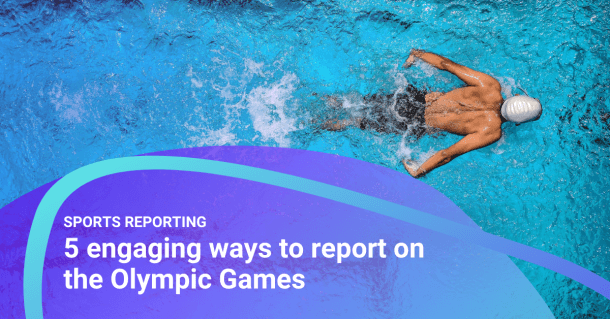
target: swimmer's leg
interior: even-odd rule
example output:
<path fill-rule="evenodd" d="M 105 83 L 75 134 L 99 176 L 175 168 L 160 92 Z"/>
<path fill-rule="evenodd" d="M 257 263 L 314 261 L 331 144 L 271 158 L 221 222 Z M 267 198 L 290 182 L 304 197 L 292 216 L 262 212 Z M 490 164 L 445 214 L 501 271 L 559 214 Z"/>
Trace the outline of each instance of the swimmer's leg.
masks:
<path fill-rule="evenodd" d="M 350 126 L 352 126 L 359 127 L 362 120 L 361 118 L 352 118 L 354 119 L 337 120 L 339 119 L 330 120 L 326 121 L 322 126 L 323 129 L 330 131 L 340 131 Z"/>
<path fill-rule="evenodd" d="M 334 119 L 325 121 L 321 126 L 321 128 L 330 131 L 340 131 L 350 126 L 354 126 L 358 127 L 360 125 L 362 118 L 353 118 L 351 119 L 342 119 L 344 120 Z M 322 98 L 326 103 L 328 105 L 333 108 L 338 109 L 342 107 L 343 102 L 340 97 L 333 95 L 323 95 Z"/>
<path fill-rule="evenodd" d="M 341 107 L 342 103 L 342 102 L 338 96 L 325 94 L 319 98 L 327 103 L 326 104 L 334 108 L 338 108 Z M 314 92 L 313 94 L 312 92 L 312 96 L 319 96 L 318 93 Z"/>

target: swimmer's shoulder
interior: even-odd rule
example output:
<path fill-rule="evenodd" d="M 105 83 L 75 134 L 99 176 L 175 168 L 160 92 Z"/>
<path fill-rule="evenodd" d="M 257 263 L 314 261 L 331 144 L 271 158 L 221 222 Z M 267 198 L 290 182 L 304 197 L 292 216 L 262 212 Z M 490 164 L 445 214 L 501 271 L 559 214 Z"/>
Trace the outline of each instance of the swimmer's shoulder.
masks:
<path fill-rule="evenodd" d="M 486 104 L 490 104 L 495 106 L 500 105 L 504 102 L 501 91 L 501 87 L 498 81 L 492 78 L 493 82 L 484 87 L 484 94 L 482 94 L 482 98 L 484 99 Z"/>

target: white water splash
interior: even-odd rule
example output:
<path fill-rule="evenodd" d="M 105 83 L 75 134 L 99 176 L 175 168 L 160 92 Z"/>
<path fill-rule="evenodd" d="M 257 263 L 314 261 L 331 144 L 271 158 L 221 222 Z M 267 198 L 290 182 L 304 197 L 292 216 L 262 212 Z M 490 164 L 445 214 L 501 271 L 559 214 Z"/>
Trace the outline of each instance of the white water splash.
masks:
<path fill-rule="evenodd" d="M 401 140 L 400 144 L 398 145 L 398 149 L 396 153 L 397 158 L 401 160 L 404 159 L 412 161 L 419 167 L 427 160 L 434 155 L 437 151 L 436 149 L 432 148 L 425 152 L 422 152 L 421 148 L 409 143 L 406 133 Z"/>
<path fill-rule="evenodd" d="M 400 160 L 404 159 L 411 160 L 412 158 L 412 153 L 416 152 L 417 150 L 416 148 L 412 148 L 407 145 L 404 141 L 404 138 L 403 141 L 398 145 L 398 149 L 396 152 L 396 157 Z"/>
<path fill-rule="evenodd" d="M 224 102 L 220 106 L 224 108 L 224 117 L 221 128 L 212 129 L 208 127 L 209 120 L 202 107 L 195 107 L 193 112 L 199 116 L 183 126 L 188 130 L 197 133 L 187 139 L 193 146 L 219 145 L 232 145 L 243 139 L 235 129 L 239 128 L 244 129 L 249 127 L 255 130 L 257 134 L 252 140 L 259 139 L 263 142 L 271 142 L 283 147 L 290 146 L 289 133 L 298 130 L 297 119 L 290 116 L 290 110 L 294 103 L 293 93 L 299 81 L 296 75 L 292 73 L 287 73 L 280 79 L 267 85 L 267 79 L 272 79 L 278 70 L 266 70 L 265 64 L 248 58 L 243 58 L 243 64 L 230 63 L 230 58 L 224 59 L 225 52 L 219 52 L 220 57 L 215 57 L 211 60 L 217 65 L 219 76 L 213 80 L 203 80 L 190 66 L 185 74 L 191 82 L 192 96 L 201 105 L 207 102 L 198 99 L 198 92 L 211 88 L 213 93 Z M 245 110 L 250 116 L 252 124 L 243 123 L 243 117 Z"/>
<path fill-rule="evenodd" d="M 359 94 L 354 92 L 355 93 L 350 93 L 342 96 L 341 99 L 341 106 L 343 109 L 350 110 L 360 110 L 365 107 L 365 105 L 363 97 Z"/>
<path fill-rule="evenodd" d="M 231 125 L 229 124 L 218 130 L 201 130 L 203 135 L 194 137 L 190 137 L 189 141 L 199 147 L 205 146 L 226 145 L 232 145 L 236 144 L 237 138 L 235 134 L 231 132 Z M 191 130 L 197 130 L 196 128 L 186 126 Z"/>
<path fill-rule="evenodd" d="M 263 72 L 263 68 L 264 64 L 263 62 L 258 63 L 250 59 L 247 58 L 243 60 L 246 68 L 246 73 L 254 74 L 258 75 L 262 77 L 266 77 L 267 75 Z"/>
<path fill-rule="evenodd" d="M 505 144 L 506 144 L 505 133 L 506 132 L 502 132 L 502 136 L 501 136 L 500 140 L 498 140 L 494 147 L 490 150 L 494 153 L 499 155 L 505 152 L 505 150 L 500 147 Z"/>
<path fill-rule="evenodd" d="M 407 87 L 409 83 L 405 76 L 402 72 L 398 71 L 398 65 L 396 65 L 394 69 L 391 72 L 392 76 L 394 79 L 394 83 L 397 88 L 405 88 Z"/>
<path fill-rule="evenodd" d="M 290 146 L 289 133 L 297 130 L 296 119 L 290 117 L 286 112 L 292 99 L 292 94 L 295 90 L 298 83 L 298 79 L 294 73 L 286 73 L 280 80 L 275 82 L 268 86 L 260 86 L 253 89 L 248 95 L 246 99 L 246 105 L 253 123 L 253 127 L 260 135 L 262 141 L 274 140 L 280 147 L 286 147 Z"/>
<path fill-rule="evenodd" d="M 514 79 L 510 77 L 499 77 L 495 78 L 497 79 L 501 86 L 501 91 L 505 98 L 509 98 L 513 96 L 513 89 L 517 88 L 517 85 Z"/>

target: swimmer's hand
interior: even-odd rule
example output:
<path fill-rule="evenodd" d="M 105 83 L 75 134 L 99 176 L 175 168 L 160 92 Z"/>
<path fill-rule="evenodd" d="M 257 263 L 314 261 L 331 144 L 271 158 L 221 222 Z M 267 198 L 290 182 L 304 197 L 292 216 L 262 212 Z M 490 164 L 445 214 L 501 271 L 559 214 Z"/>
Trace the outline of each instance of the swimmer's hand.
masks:
<path fill-rule="evenodd" d="M 412 49 L 409 56 L 405 62 L 402 66 L 404 68 L 408 68 L 412 66 L 415 62 L 415 58 L 419 56 L 423 51 L 415 49 Z"/>
<path fill-rule="evenodd" d="M 414 63 L 415 61 L 415 57 L 412 55 L 410 55 L 402 66 L 402 67 L 406 69 L 407 68 L 411 67 Z"/>
<path fill-rule="evenodd" d="M 410 175 L 416 178 L 418 178 L 419 177 L 417 173 L 417 165 L 414 161 L 405 159 L 404 160 L 403 158 L 402 163 L 404 167 Z"/>

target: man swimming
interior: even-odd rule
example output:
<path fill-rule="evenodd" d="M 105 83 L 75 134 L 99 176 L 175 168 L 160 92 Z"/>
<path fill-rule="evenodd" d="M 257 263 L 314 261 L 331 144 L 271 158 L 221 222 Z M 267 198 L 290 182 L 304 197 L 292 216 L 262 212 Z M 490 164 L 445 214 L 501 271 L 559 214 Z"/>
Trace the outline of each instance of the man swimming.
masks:
<path fill-rule="evenodd" d="M 441 70 L 447 71 L 455 75 L 468 85 L 445 93 L 438 92 L 422 93 L 411 86 L 407 87 L 407 96 L 410 92 L 410 99 L 400 98 L 394 98 L 392 106 L 396 107 L 393 111 L 401 123 L 409 123 L 400 119 L 407 115 L 416 120 L 420 118 L 426 128 L 415 129 L 415 134 L 420 135 L 435 129 L 463 136 L 461 140 L 448 148 L 438 152 L 428 159 L 419 167 L 411 160 L 402 159 L 405 169 L 414 177 L 418 178 L 443 165 L 463 154 L 489 145 L 499 140 L 502 135 L 501 124 L 510 121 L 518 124 L 539 119 L 543 110 L 538 99 L 517 95 L 504 101 L 501 92 L 501 87 L 498 81 L 488 75 L 458 64 L 446 58 L 435 54 L 413 49 L 402 67 L 409 68 L 417 58 Z M 336 122 L 328 129 L 340 129 L 348 125 L 352 125 L 379 130 L 378 123 L 372 126 L 370 122 L 379 123 L 365 118 L 349 122 L 343 121 Z M 364 100 L 378 99 L 376 94 Z M 388 116 L 380 117 L 385 121 Z"/>

